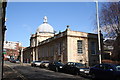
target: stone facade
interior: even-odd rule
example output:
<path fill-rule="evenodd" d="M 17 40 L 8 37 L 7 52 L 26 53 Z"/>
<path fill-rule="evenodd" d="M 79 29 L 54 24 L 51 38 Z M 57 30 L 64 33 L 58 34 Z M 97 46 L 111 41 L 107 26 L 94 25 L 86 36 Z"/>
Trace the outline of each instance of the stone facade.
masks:
<path fill-rule="evenodd" d="M 89 66 L 93 65 L 99 62 L 99 58 L 97 52 L 98 54 L 98 47 L 97 34 L 87 33 L 83 32 L 73 31 L 68 28 L 65 31 L 58 34 L 56 34 L 52 37 L 48 38 L 46 38 L 46 40 L 41 41 L 37 44 L 39 45 L 33 46 L 31 45 L 31 46 L 25 49 L 24 50 L 24 57 L 25 55 L 24 59 L 27 60 L 31 61 L 36 60 L 46 60 L 53 61 L 53 60 L 57 61 L 62 60 L 60 61 L 64 63 L 71 62 L 79 62 L 85 64 Z M 77 44 L 79 43 L 77 42 L 82 41 L 81 48 L 82 52 L 80 53 L 78 53 L 78 46 L 81 46 Z M 92 51 L 92 47 L 94 47 L 93 53 Z M 33 38 L 29 40 L 33 41 L 32 40 Z M 38 37 L 36 36 L 35 36 L 33 37 Z M 33 43 L 31 42 L 32 45 Z M 95 44 L 92 44 L 93 43 Z"/>
<path fill-rule="evenodd" d="M 38 46 L 38 43 L 43 41 L 49 38 L 54 36 L 54 34 L 50 33 L 35 33 L 37 34 L 32 34 L 30 40 L 30 46 L 33 47 Z"/>
<path fill-rule="evenodd" d="M 47 17 L 45 15 L 44 19 L 43 24 L 40 25 L 37 30 L 36 33 L 31 35 L 30 40 L 30 47 L 28 47 L 25 49 L 23 51 L 24 62 L 29 62 L 37 60 L 43 61 L 42 60 L 56 61 L 60 61 L 64 63 L 71 62 L 79 62 L 87 65 L 88 66 L 94 65 L 95 64 L 99 62 L 99 54 L 97 54 L 98 52 L 98 43 L 97 34 L 81 32 L 77 31 L 71 31 L 68 25 L 67 28 L 64 32 L 60 32 L 57 34 L 55 34 L 53 29 L 51 25 L 49 25 L 47 21 Z"/>

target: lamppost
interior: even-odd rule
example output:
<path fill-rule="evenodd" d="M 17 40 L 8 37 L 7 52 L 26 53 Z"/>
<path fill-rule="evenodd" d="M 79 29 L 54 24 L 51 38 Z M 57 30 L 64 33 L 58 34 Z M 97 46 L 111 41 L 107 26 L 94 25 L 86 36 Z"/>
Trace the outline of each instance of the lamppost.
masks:
<path fill-rule="evenodd" d="M 99 22 L 99 17 L 98 4 L 98 0 L 96 0 L 96 16 L 97 22 L 98 34 L 98 40 L 99 52 L 99 63 L 101 64 L 102 61 L 101 56 L 101 40 L 100 42 L 101 38 L 100 31 L 101 33 L 100 29 Z"/>
<path fill-rule="evenodd" d="M 118 32 L 118 36 L 120 36 L 120 11 L 117 13 L 119 14 L 118 17 L 118 25 L 119 29 Z M 120 0 L 118 3 L 118 10 L 120 10 Z"/>

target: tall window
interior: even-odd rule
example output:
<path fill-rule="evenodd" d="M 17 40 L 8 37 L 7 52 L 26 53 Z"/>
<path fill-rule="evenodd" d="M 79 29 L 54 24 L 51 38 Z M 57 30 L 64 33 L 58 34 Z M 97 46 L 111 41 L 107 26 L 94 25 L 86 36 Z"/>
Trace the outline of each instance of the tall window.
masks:
<path fill-rule="evenodd" d="M 96 54 L 96 43 L 95 42 L 91 42 L 91 54 Z"/>
<path fill-rule="evenodd" d="M 77 48 L 78 53 L 82 54 L 83 52 L 83 41 L 81 40 L 77 40 L 77 42 L 78 50 Z"/>
<path fill-rule="evenodd" d="M 62 42 L 58 43 L 58 55 L 61 55 L 61 43 Z"/>
<path fill-rule="evenodd" d="M 54 45 L 52 45 L 51 54 L 52 57 L 54 54 Z"/>

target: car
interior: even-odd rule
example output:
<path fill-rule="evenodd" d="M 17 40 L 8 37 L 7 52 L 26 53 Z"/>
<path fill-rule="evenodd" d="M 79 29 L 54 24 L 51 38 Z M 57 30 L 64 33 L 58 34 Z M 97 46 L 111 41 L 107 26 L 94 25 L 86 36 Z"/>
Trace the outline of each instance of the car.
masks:
<path fill-rule="evenodd" d="M 32 61 L 31 64 L 32 67 L 35 67 L 40 66 L 41 62 L 42 61 Z"/>
<path fill-rule="evenodd" d="M 59 70 L 59 72 L 62 71 L 63 66 L 64 64 L 60 62 L 56 61 L 51 61 L 49 64 L 48 69 L 51 70 L 58 72 Z"/>
<path fill-rule="evenodd" d="M 16 63 L 16 60 L 12 59 L 8 60 L 12 63 Z"/>
<path fill-rule="evenodd" d="M 40 67 L 43 68 L 48 68 L 49 62 L 50 61 L 41 61 Z"/>
<path fill-rule="evenodd" d="M 101 63 L 103 64 L 98 64 L 90 68 L 90 74 L 92 79 L 96 79 L 107 80 L 120 80 L 120 65 L 111 64 L 105 63 Z"/>
<path fill-rule="evenodd" d="M 78 75 L 82 74 L 86 72 L 88 73 L 89 68 L 87 68 L 84 64 L 75 62 L 70 62 L 66 63 L 63 67 L 63 71 L 66 73 L 68 73 Z"/>
<path fill-rule="evenodd" d="M 86 67 L 80 68 L 80 73 L 79 74 L 83 76 L 89 75 L 90 69 L 91 68 L 84 66 Z"/>
<path fill-rule="evenodd" d="M 15 61 L 16 63 L 20 63 L 20 62 L 17 58 Z"/>

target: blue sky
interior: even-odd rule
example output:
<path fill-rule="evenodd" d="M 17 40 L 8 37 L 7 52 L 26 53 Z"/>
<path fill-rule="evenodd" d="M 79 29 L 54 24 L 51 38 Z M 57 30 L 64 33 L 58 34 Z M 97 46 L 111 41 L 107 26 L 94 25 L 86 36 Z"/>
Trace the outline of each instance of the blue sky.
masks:
<path fill-rule="evenodd" d="M 6 24 L 7 28 L 6 35 L 6 40 L 9 41 L 17 41 L 21 42 L 24 47 L 26 47 L 30 45 L 30 35 L 35 33 L 39 25 L 43 23 L 43 17 L 46 16 L 48 17 L 48 23 L 53 27 L 55 31 L 63 31 L 66 29 L 66 25 L 70 25 L 70 29 L 76 31 L 89 32 L 93 32 L 94 26 L 95 13 L 96 13 L 95 3 L 93 2 L 17 2 L 9 2 L 7 8 L 6 16 L 7 20 Z"/>

